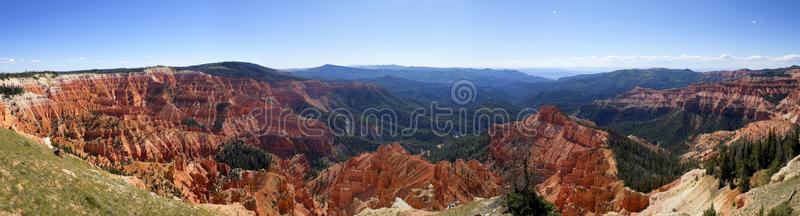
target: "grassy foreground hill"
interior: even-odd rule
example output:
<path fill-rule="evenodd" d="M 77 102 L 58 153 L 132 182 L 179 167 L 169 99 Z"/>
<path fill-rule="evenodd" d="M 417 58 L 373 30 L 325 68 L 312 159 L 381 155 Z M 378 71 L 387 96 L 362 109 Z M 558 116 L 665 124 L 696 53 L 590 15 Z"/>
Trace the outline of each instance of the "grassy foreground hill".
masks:
<path fill-rule="evenodd" d="M 0 215 L 187 215 L 209 215 L 216 214 L 205 209 L 199 205 L 188 204 L 178 200 L 162 197 L 135 187 L 122 181 L 117 177 L 105 171 L 94 168 L 85 162 L 73 157 L 67 156 L 63 158 L 57 156 L 48 148 L 6 129 L 0 129 Z"/>

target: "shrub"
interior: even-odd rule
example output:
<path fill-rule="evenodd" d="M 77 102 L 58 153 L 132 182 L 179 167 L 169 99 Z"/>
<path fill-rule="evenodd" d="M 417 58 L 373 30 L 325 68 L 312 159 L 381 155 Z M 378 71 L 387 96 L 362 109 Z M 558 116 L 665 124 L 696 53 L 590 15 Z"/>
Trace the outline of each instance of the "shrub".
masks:
<path fill-rule="evenodd" d="M 13 78 L 31 78 L 38 79 L 38 77 L 42 76 L 47 77 L 45 76 L 49 76 L 54 78 L 58 76 L 58 73 L 51 71 L 25 71 L 27 72 L 15 73 L 0 73 L 0 80 L 7 80 Z"/>
<path fill-rule="evenodd" d="M 245 145 L 243 141 L 239 140 L 235 140 L 222 145 L 221 148 L 217 155 L 217 162 L 224 163 L 234 168 L 239 168 L 247 170 L 256 170 L 263 169 L 268 170 L 273 162 L 271 155 L 266 152 L 265 150 L 252 146 Z"/>
<path fill-rule="evenodd" d="M 182 120 L 181 124 L 191 127 L 199 128 L 203 131 L 205 131 L 207 130 L 206 126 L 199 122 L 193 118 L 189 117 L 188 117 L 183 120 Z"/>
<path fill-rule="evenodd" d="M 710 208 L 707 209 L 703 212 L 703 216 L 716 216 L 716 212 L 714 208 L 713 203 Z"/>
<path fill-rule="evenodd" d="M 509 193 L 507 199 L 502 202 L 508 208 L 508 212 L 515 216 L 528 215 L 549 215 L 547 216 L 556 215 L 560 215 L 557 208 L 554 204 L 549 202 L 534 192 L 529 191 L 525 192 L 521 192 Z"/>
<path fill-rule="evenodd" d="M 788 204 L 788 202 L 784 201 L 784 202 L 771 209 L 767 215 L 770 216 L 789 216 L 793 215 L 793 210 Z"/>
<path fill-rule="evenodd" d="M 740 192 L 741 193 L 745 193 L 749 191 L 750 189 L 750 184 L 749 177 L 745 175 L 739 175 L 738 183 L 737 185 Z"/>
<path fill-rule="evenodd" d="M 24 93 L 24 88 L 18 86 L 10 85 L 4 85 L 0 86 L 0 94 L 7 98 Z"/>
<path fill-rule="evenodd" d="M 213 125 L 213 128 L 217 131 L 221 131 L 227 115 L 227 110 L 226 108 L 231 105 L 230 103 L 226 102 L 222 102 L 218 104 L 217 103 L 216 110 L 217 114 L 216 115 L 216 119 Z"/>
<path fill-rule="evenodd" d="M 88 195 L 84 198 L 86 198 L 87 203 L 94 207 L 100 208 L 103 205 L 92 195 Z"/>

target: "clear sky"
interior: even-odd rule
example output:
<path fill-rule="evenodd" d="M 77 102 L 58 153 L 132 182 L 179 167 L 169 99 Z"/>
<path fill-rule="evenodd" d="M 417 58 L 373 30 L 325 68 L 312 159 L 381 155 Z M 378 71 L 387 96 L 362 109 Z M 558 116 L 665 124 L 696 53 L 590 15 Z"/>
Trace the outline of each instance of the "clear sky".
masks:
<path fill-rule="evenodd" d="M 624 1 L 482 1 L 416 0 L 256 1 L 171 1 L 71 1 L 1 0 L 0 8 L 0 71 L 11 72 L 30 70 L 63 70 L 168 65 L 178 66 L 232 60 L 252 62 L 275 68 L 310 67 L 325 64 L 394 64 L 426 66 L 575 68 L 580 67 L 603 67 L 742 68 L 782 67 L 800 63 L 800 1 L 736 1 L 676 0 L 654 1 L 646 0 Z"/>

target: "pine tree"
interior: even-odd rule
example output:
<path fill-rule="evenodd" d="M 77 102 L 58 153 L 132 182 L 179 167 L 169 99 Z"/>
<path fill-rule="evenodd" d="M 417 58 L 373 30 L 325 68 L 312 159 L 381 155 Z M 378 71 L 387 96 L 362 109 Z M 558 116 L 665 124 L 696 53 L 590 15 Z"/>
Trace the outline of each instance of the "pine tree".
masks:
<path fill-rule="evenodd" d="M 745 193 L 750 190 L 750 188 L 749 175 L 743 173 L 739 175 L 738 181 L 738 185 L 737 185 L 740 192 L 741 193 Z"/>
<path fill-rule="evenodd" d="M 716 212 L 714 208 L 713 203 L 710 208 L 707 209 L 703 212 L 703 216 L 716 216 Z"/>

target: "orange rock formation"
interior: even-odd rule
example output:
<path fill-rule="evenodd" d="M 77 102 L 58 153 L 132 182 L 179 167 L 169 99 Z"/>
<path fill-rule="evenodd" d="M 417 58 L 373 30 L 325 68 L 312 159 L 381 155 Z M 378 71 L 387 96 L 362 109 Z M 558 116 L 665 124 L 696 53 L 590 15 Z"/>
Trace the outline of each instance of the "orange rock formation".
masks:
<path fill-rule="evenodd" d="M 502 194 L 502 179 L 476 161 L 441 162 L 434 165 L 417 156 L 411 156 L 398 145 L 381 147 L 378 152 L 359 156 L 331 168 L 314 181 L 308 182 L 304 177 L 311 170 L 306 155 L 318 157 L 331 155 L 333 137 L 324 123 L 299 116 L 295 112 L 309 106 L 328 111 L 341 106 L 338 101 L 342 96 L 381 90 L 374 85 L 355 83 L 328 83 L 314 80 L 302 81 L 261 82 L 245 78 L 218 77 L 195 71 L 176 71 L 171 68 L 147 68 L 141 72 L 101 74 L 63 74 L 55 77 L 13 78 L 2 82 L 25 87 L 25 94 L 0 101 L 0 125 L 35 137 L 50 137 L 56 147 L 66 149 L 94 164 L 128 175 L 127 181 L 164 196 L 179 198 L 189 202 L 222 204 L 239 203 L 260 215 L 326 215 L 330 212 L 353 213 L 363 208 L 388 206 L 395 197 L 403 198 L 416 208 L 439 210 L 454 202 L 468 203 L 475 197 L 490 197 Z M 262 148 L 275 155 L 276 164 L 268 170 L 253 171 L 234 169 L 213 160 L 219 145 L 232 139 L 241 139 L 247 144 Z M 312 194 L 311 184 L 317 193 L 324 195 L 325 200 Z"/>
<path fill-rule="evenodd" d="M 397 196 L 401 198 L 411 206 L 418 209 L 435 210 L 444 210 L 449 204 L 457 201 L 462 204 L 471 202 L 474 197 L 490 197 L 497 196 L 503 193 L 503 181 L 488 168 L 473 160 L 468 162 L 459 159 L 454 163 L 444 161 L 432 164 L 419 156 L 411 155 L 399 145 L 395 144 L 382 146 L 374 153 L 365 153 L 354 157 L 345 162 L 324 170 L 317 178 L 310 182 L 314 191 L 329 200 L 327 212 L 331 215 L 352 215 L 366 208 L 377 208 L 390 206 Z"/>
<path fill-rule="evenodd" d="M 304 176 L 311 169 L 304 154 L 320 157 L 331 155 L 333 137 L 323 122 L 303 118 L 292 111 L 311 106 L 326 111 L 340 106 L 335 99 L 343 92 L 364 92 L 381 90 L 373 85 L 354 83 L 328 83 L 314 80 L 308 81 L 261 82 L 250 79 L 213 76 L 195 71 L 176 71 L 170 67 L 147 68 L 141 72 L 101 74 L 62 74 L 54 77 L 12 78 L 1 82 L 24 87 L 27 93 L 0 101 L 0 126 L 10 128 L 21 133 L 41 137 L 50 137 L 55 147 L 67 149 L 94 164 L 138 177 L 145 188 L 165 196 L 172 196 L 196 203 L 225 203 L 239 202 L 261 215 L 291 214 L 318 215 L 323 212 L 306 187 Z M 243 139 L 245 143 L 265 149 L 276 156 L 277 166 L 267 171 L 246 171 L 234 170 L 213 160 L 219 145 L 233 139 Z"/>
<path fill-rule="evenodd" d="M 609 211 L 626 212 L 636 212 L 646 208 L 649 202 L 647 195 L 627 189 L 617 177 L 616 163 L 612 153 L 608 148 L 608 133 L 591 127 L 591 122 L 571 118 L 555 107 L 546 106 L 541 108 L 538 114 L 530 116 L 522 121 L 493 126 L 489 132 L 491 144 L 491 156 L 495 163 L 495 170 L 502 175 L 507 182 L 519 182 L 523 167 L 519 163 L 527 163 L 529 168 L 540 178 L 537 182 L 541 194 L 549 201 L 555 203 L 564 215 L 587 215 L 602 214 Z"/>

